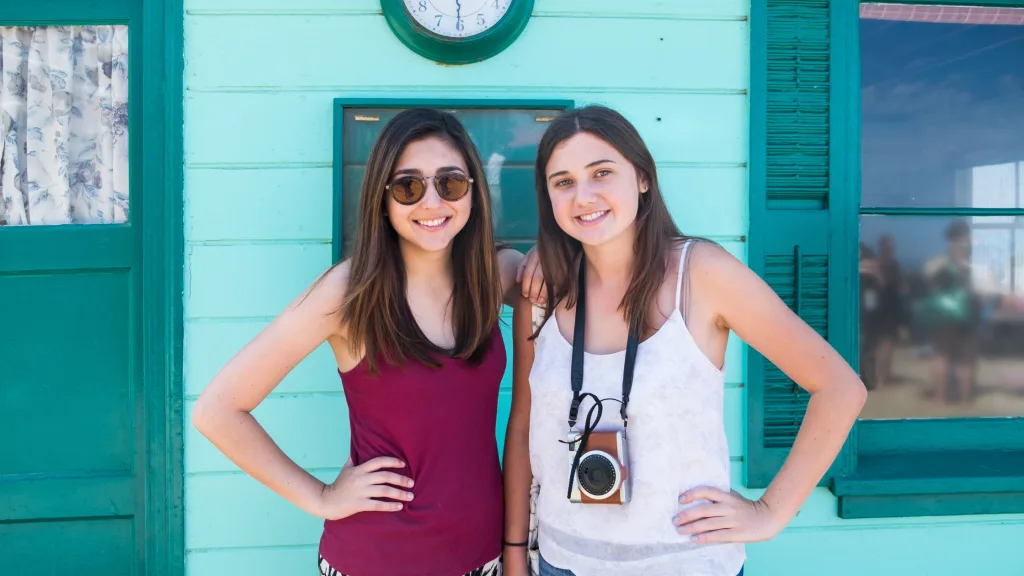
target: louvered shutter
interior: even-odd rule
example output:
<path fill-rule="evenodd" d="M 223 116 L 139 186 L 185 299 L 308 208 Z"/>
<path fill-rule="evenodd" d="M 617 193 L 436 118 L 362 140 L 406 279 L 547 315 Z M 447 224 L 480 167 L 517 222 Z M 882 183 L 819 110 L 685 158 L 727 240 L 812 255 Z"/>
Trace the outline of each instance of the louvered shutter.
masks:
<path fill-rule="evenodd" d="M 832 88 L 834 39 L 829 31 L 835 9 L 829 0 L 754 0 L 752 8 L 750 214 L 749 264 L 779 295 L 786 304 L 849 358 L 849 345 L 835 321 L 836 311 L 847 310 L 850 293 L 841 269 L 834 269 L 848 243 L 841 209 L 835 176 L 832 140 L 836 132 Z M 748 438 L 745 485 L 755 488 L 765 487 L 779 470 L 793 443 L 810 396 L 752 348 L 748 351 Z"/>

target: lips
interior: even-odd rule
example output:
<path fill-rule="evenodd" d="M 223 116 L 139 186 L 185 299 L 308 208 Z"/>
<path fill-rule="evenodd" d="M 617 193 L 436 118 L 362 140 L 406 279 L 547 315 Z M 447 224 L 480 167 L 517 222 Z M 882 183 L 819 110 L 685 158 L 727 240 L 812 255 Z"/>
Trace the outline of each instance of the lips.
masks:
<path fill-rule="evenodd" d="M 447 222 L 452 218 L 450 217 L 442 217 L 426 220 L 415 220 L 416 224 L 425 229 L 430 230 L 437 230 L 443 228 Z"/>
<path fill-rule="evenodd" d="M 577 216 L 575 218 L 578 223 L 585 226 L 593 225 L 602 220 L 610 212 L 607 210 L 600 210 Z"/>

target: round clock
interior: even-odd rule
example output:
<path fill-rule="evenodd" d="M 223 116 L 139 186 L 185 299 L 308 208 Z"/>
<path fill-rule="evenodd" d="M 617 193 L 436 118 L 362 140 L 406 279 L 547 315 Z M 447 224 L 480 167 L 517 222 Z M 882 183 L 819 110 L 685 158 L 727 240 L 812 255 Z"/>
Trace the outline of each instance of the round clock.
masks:
<path fill-rule="evenodd" d="M 492 57 L 506 48 L 518 37 L 528 23 L 533 7 L 534 0 L 381 0 L 382 10 L 386 20 L 394 33 L 407 47 L 424 57 L 438 62 L 450 64 L 463 64 L 476 62 Z"/>

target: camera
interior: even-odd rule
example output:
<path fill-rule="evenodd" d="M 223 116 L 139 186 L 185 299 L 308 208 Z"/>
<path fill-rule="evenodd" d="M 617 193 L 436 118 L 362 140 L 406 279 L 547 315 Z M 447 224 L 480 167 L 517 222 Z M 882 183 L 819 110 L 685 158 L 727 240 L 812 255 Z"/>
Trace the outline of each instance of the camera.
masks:
<path fill-rule="evenodd" d="M 572 430 L 568 436 L 570 469 L 578 451 L 582 451 L 577 470 L 571 479 L 570 501 L 574 503 L 593 504 L 627 504 L 630 499 L 630 479 L 628 469 L 628 454 L 626 437 L 624 431 L 615 431 L 591 432 L 587 439 L 586 446 L 581 446 L 580 433 Z"/>

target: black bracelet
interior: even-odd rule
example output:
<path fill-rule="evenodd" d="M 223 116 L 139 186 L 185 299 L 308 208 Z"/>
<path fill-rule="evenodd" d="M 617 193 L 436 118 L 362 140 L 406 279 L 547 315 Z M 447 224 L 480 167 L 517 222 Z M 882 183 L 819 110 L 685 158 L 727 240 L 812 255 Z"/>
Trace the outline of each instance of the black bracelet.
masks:
<path fill-rule="evenodd" d="M 503 540 L 503 544 L 506 546 L 521 547 L 527 547 L 529 543 L 527 542 L 510 542 Z"/>

